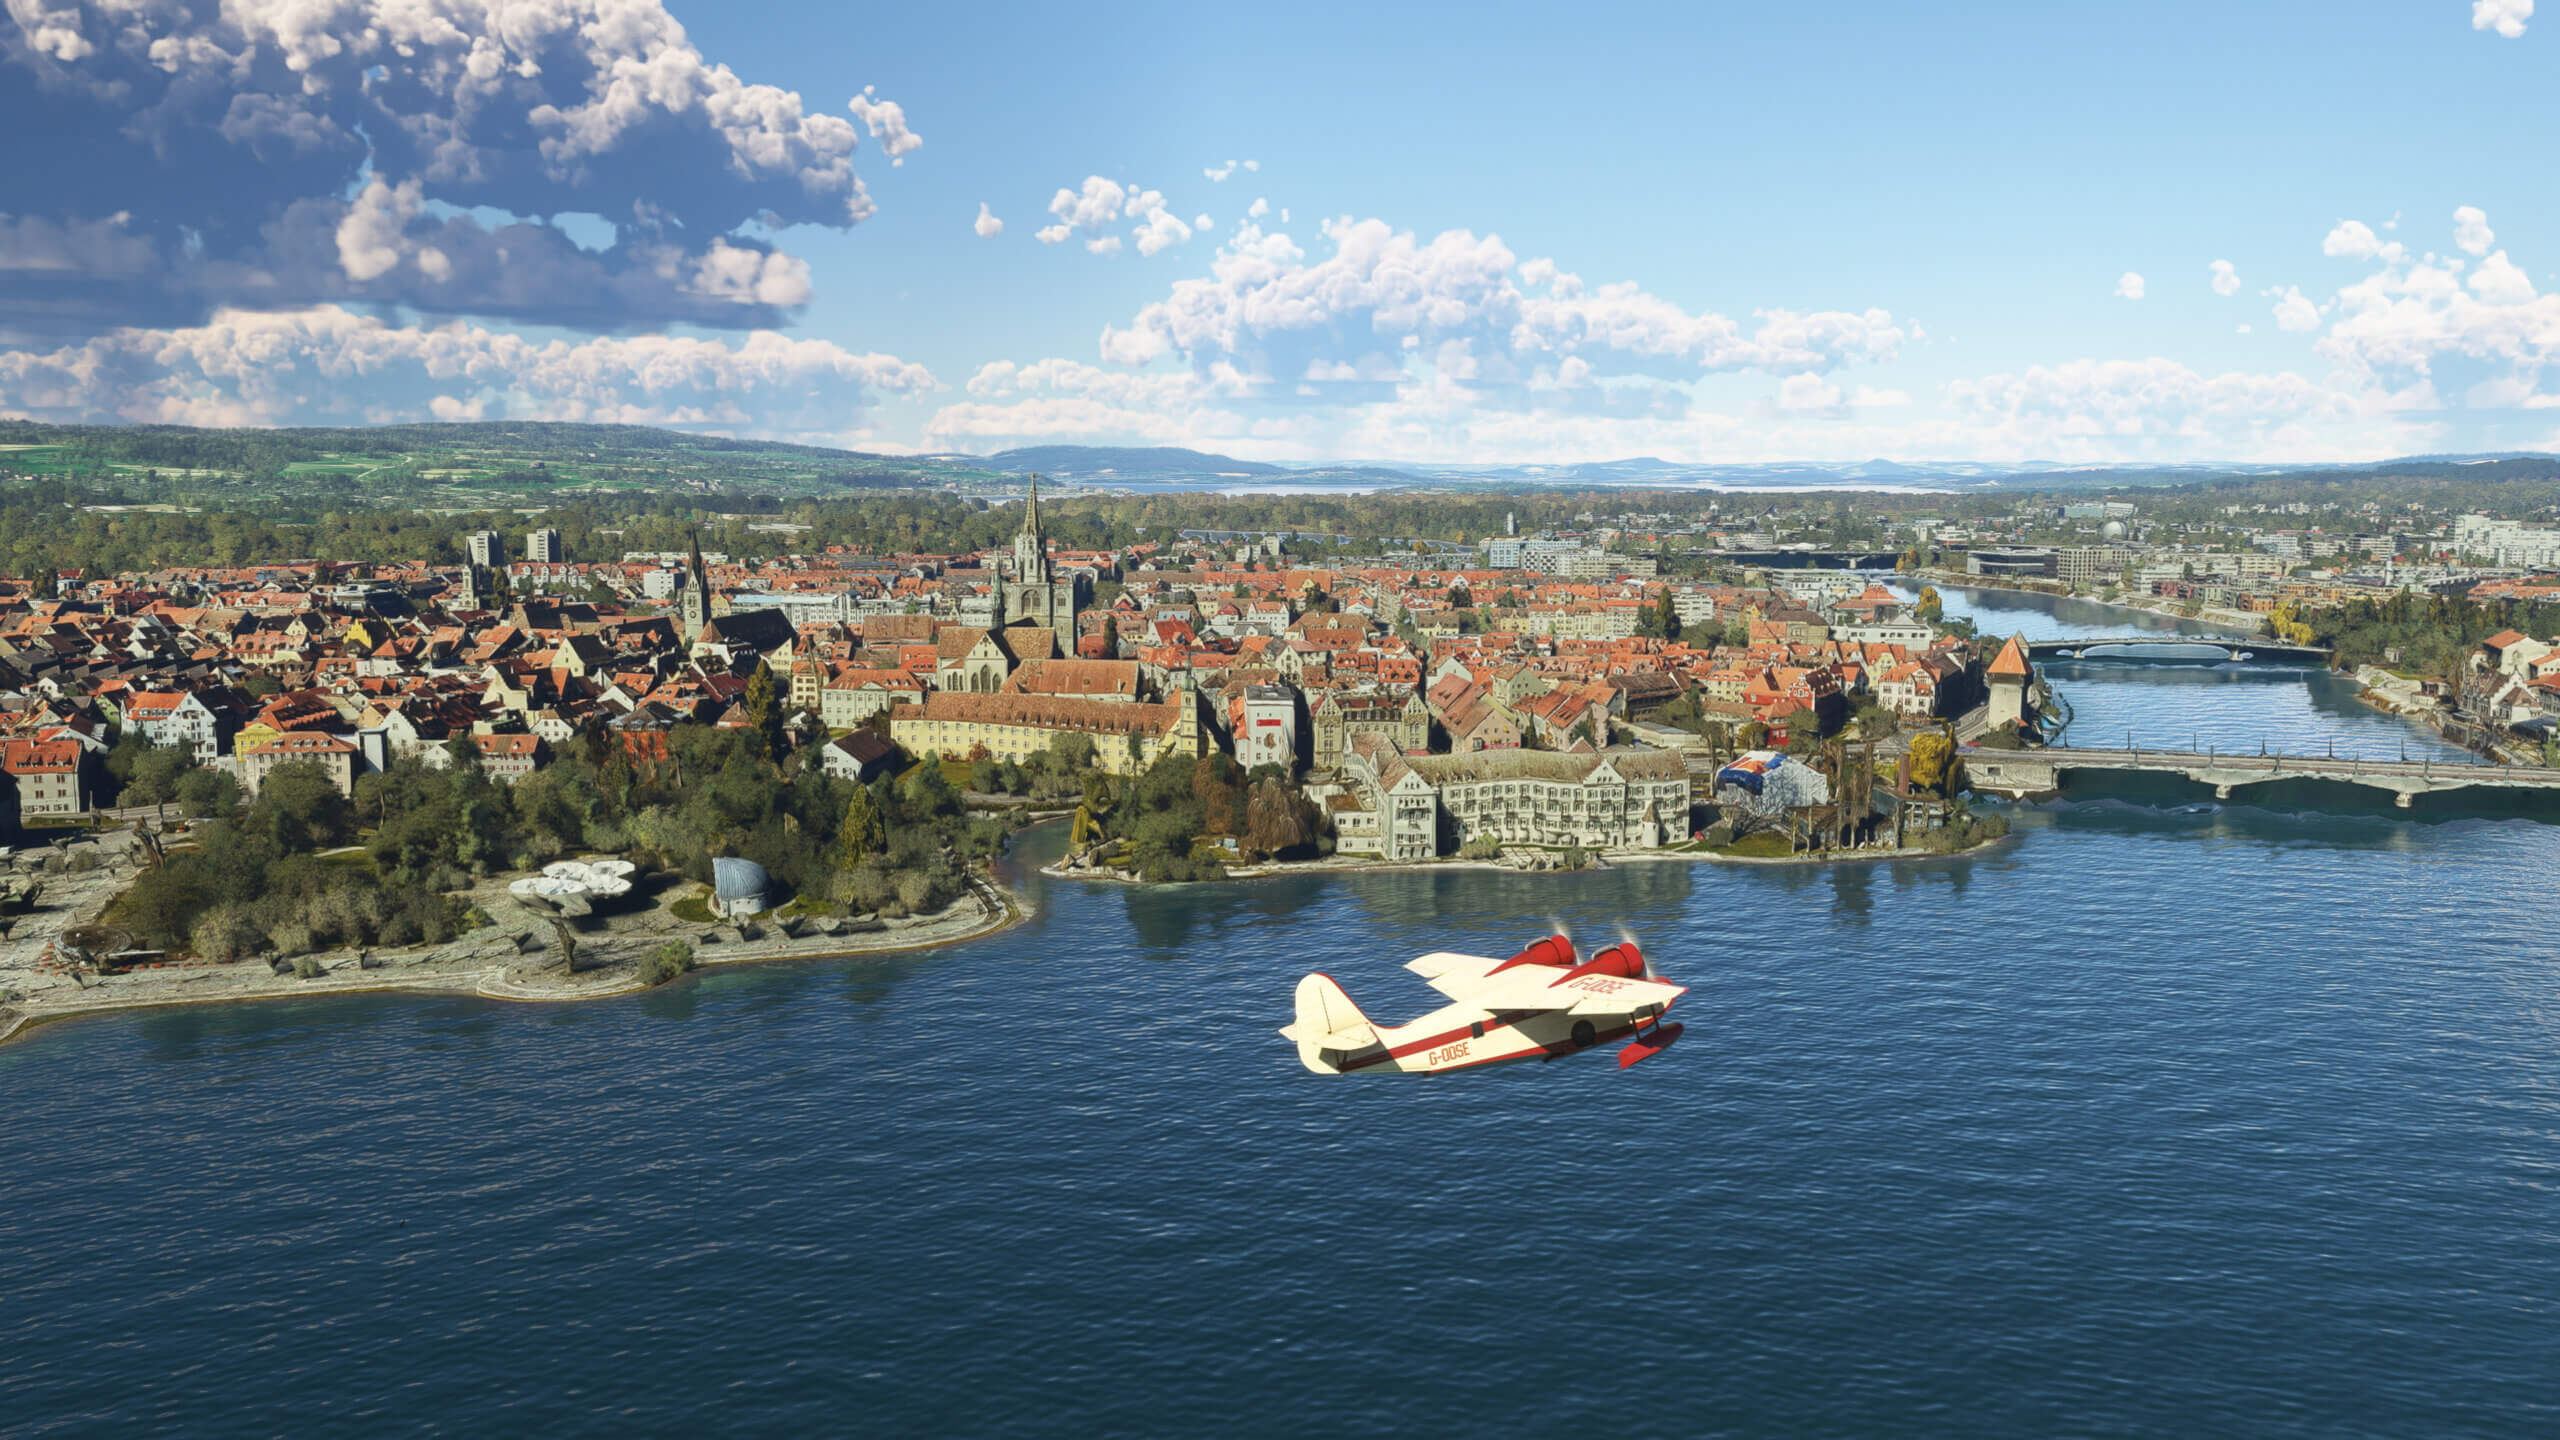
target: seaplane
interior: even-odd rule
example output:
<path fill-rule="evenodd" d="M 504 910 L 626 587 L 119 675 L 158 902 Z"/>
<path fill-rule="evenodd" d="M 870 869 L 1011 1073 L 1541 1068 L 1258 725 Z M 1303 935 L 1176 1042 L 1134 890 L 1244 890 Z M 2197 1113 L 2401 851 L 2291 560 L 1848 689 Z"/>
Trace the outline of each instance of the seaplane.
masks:
<path fill-rule="evenodd" d="M 1553 933 L 1506 960 L 1441 951 L 1421 956 L 1405 965 L 1453 1002 L 1400 1026 L 1381 1026 L 1369 1019 L 1331 976 L 1321 972 L 1305 975 L 1295 990 L 1295 1021 L 1278 1032 L 1296 1045 L 1302 1064 L 1315 1073 L 1442 1073 L 1528 1060 L 1554 1060 L 1621 1038 L 1633 1037 L 1618 1054 L 1621 1069 L 1659 1053 L 1679 1038 L 1684 1027 L 1660 1018 L 1688 988 L 1661 980 L 1632 940 L 1613 944 L 1582 961 L 1569 937 Z"/>

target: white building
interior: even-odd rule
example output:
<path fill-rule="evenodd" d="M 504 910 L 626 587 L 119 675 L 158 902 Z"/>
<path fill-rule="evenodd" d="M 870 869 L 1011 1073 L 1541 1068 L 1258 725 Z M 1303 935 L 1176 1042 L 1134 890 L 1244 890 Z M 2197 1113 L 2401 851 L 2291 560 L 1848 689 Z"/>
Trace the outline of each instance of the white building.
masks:
<path fill-rule="evenodd" d="M 1294 772 L 1297 759 L 1297 698 L 1292 688 L 1282 685 L 1253 685 L 1246 687 L 1234 741 L 1237 762 L 1248 770 L 1270 763 Z"/>
<path fill-rule="evenodd" d="M 1458 845 L 1483 835 L 1508 843 L 1591 849 L 1654 848 L 1686 836 L 1690 782 L 1682 757 L 1668 751 L 1620 748 L 1593 754 L 1497 749 L 1461 755 L 1405 756 L 1377 735 L 1355 736 L 1341 769 L 1349 805 L 1337 805 L 1338 845 L 1350 849 L 1354 832 L 1340 821 L 1343 809 L 1362 811 L 1361 839 L 1388 859 L 1419 859 L 1440 853 L 1443 839 Z"/>
<path fill-rule="evenodd" d="M 2101 583 L 2114 581 L 2121 573 L 2123 558 L 2120 552 L 2108 547 L 2067 547 L 2057 551 L 2057 577 L 2076 589 L 2090 589 Z"/>
<path fill-rule="evenodd" d="M 1574 542 L 1553 540 L 1532 540 L 1521 543 L 1520 568 L 1535 573 L 1561 575 L 1564 571 L 1569 557 L 1581 553 L 1583 548 Z"/>
<path fill-rule="evenodd" d="M 123 728 L 139 730 L 154 746 L 187 748 L 198 764 L 211 764 L 219 755 L 223 727 L 219 716 L 200 698 L 191 692 L 136 692 L 126 697 L 121 708 Z"/>
<path fill-rule="evenodd" d="M 2453 526 L 2454 549 L 2461 555 L 2496 565 L 2533 569 L 2560 569 L 2560 529 L 2474 514 L 2458 517 Z"/>
<path fill-rule="evenodd" d="M 1913 650 L 1924 649 L 1933 639 L 1934 631 L 1925 623 L 1913 620 L 1880 620 L 1867 623 L 1832 627 L 1832 638 L 1859 644 L 1876 644 L 1899 645 Z"/>
<path fill-rule="evenodd" d="M 556 528 L 544 527 L 530 531 L 527 536 L 526 557 L 529 561 L 541 563 L 557 563 L 565 559 L 561 532 Z"/>
<path fill-rule="evenodd" d="M 1714 619 L 1716 611 L 1714 599 L 1710 591 L 1697 587 L 1679 587 L 1672 591 L 1674 610 L 1685 627 L 1708 623 Z"/>

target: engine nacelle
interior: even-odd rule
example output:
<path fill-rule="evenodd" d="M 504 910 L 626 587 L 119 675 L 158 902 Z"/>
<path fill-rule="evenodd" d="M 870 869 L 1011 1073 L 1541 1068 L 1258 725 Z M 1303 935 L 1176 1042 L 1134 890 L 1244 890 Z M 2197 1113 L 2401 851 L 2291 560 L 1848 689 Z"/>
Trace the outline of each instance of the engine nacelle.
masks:
<path fill-rule="evenodd" d="M 1578 958 L 1572 941 L 1563 935 L 1551 935 L 1534 942 L 1522 951 L 1495 968 L 1495 973 L 1521 966 L 1540 966 L 1563 969 L 1573 966 Z"/>
<path fill-rule="evenodd" d="M 1599 952 L 1588 961 L 1573 968 L 1555 983 L 1560 984 L 1585 976 L 1594 975 L 1628 979 L 1644 979 L 1646 972 L 1645 962 L 1638 947 L 1630 942 L 1620 942 Z"/>

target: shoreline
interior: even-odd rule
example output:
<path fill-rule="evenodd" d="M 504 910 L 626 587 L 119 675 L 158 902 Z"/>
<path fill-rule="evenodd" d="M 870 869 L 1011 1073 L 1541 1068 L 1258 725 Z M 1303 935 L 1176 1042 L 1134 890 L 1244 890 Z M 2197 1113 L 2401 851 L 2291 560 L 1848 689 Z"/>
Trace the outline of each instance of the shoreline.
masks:
<path fill-rule="evenodd" d="M 1742 856 L 1698 850 L 1673 849 L 1593 852 L 1599 863 L 1578 869 L 1523 867 L 1490 860 L 1456 858 L 1410 861 L 1368 861 L 1330 857 L 1316 861 L 1280 862 L 1236 869 L 1217 880 L 1151 882 L 1118 870 L 1070 868 L 1056 863 L 1039 869 L 1048 878 L 1151 889 L 1316 875 L 1455 870 L 1488 871 L 1528 876 L 1572 876 L 1629 863 L 1701 863 L 1759 867 L 1817 866 L 1839 864 L 1965 858 L 1999 846 L 2013 838 L 2015 831 L 1954 850 L 1936 851 L 1913 847 L 1818 851 L 1784 856 Z"/>
<path fill-rule="evenodd" d="M 577 934 L 581 968 L 574 976 L 561 972 L 544 926 L 496 924 L 444 942 L 385 950 L 340 949 L 313 954 L 326 973 L 310 979 L 275 973 L 261 960 L 132 970 L 89 979 L 0 1006 L 0 1046 L 40 1028 L 92 1016 L 190 1006 L 393 992 L 464 996 L 529 1004 L 575 1003 L 647 993 L 712 969 L 774 962 L 866 958 L 941 948 L 993 936 L 1031 919 L 1036 911 L 1017 890 L 989 880 L 932 916 L 855 933 L 788 936 L 769 923 L 753 941 L 678 920 L 669 911 L 680 886 L 646 910 L 609 917 L 605 928 Z M 657 985 L 641 984 L 635 973 L 644 954 L 676 940 L 693 950 L 693 968 Z M 64 920 L 52 933 L 84 919 L 69 906 L 46 917 Z M 77 909 L 103 910 L 115 892 Z M 12 936 L 11 946 L 31 946 L 38 936 Z M 48 954 L 53 936 L 41 936 Z M 8 969 L 33 971 L 20 962 Z"/>
<path fill-rule="evenodd" d="M 2126 598 L 2107 600 L 2066 591 L 2059 592 L 2018 585 L 1996 583 L 1993 577 L 1969 575 L 1941 570 L 1921 570 L 1896 577 L 1919 585 L 2031 595 L 2127 610 L 2179 622 L 2235 626 L 2243 636 L 2264 636 L 2264 618 L 2247 612 L 2218 609 L 2201 609 L 2191 616 L 2176 607 L 2174 602 L 2158 601 L 2158 597 L 2145 597 L 2159 603 L 2142 603 Z"/>

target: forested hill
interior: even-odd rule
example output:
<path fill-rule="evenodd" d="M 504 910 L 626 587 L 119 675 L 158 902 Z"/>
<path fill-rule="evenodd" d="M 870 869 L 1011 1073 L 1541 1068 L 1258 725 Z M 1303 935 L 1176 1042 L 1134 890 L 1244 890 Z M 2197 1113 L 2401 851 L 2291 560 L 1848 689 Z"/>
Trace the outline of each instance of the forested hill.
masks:
<path fill-rule="evenodd" d="M 860 489 L 1003 480 L 1001 472 L 951 460 L 930 462 L 822 447 L 701 435 L 642 426 L 541 422 L 491 422 L 306 429 L 204 429 L 164 426 L 64 426 L 0 421 L 0 474 L 130 485 L 141 481 L 141 498 L 182 503 L 254 499 L 346 504 L 466 505 L 546 502 L 577 494 L 643 491 L 803 497 Z"/>
<path fill-rule="evenodd" d="M 0 445 L 61 445 L 78 451 L 175 468 L 190 466 L 248 468 L 308 461 L 334 455 L 385 457 L 424 451 L 500 451 L 523 456 L 638 458 L 703 454 L 749 456 L 768 454 L 841 462 L 881 461 L 882 455 L 840 449 L 701 435 L 641 425 L 495 421 L 324 428 L 206 428 L 159 425 L 52 425 L 0 419 Z"/>

